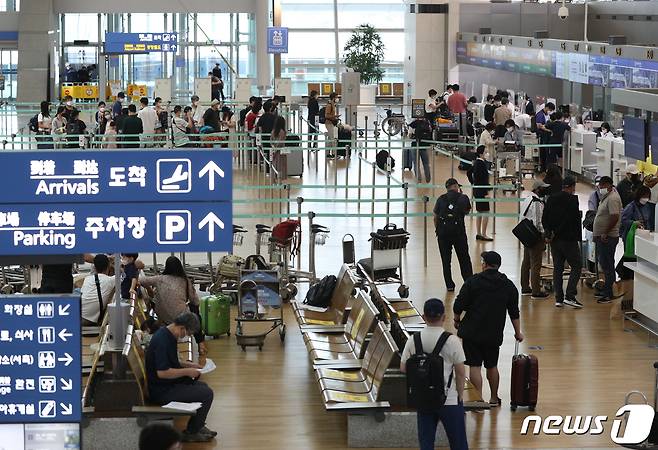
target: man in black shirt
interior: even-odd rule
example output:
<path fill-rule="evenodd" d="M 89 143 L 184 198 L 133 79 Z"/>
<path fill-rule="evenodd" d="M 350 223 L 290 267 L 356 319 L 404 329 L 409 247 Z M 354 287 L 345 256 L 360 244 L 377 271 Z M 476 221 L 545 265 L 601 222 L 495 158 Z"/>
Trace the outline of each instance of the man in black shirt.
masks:
<path fill-rule="evenodd" d="M 122 148 L 139 148 L 140 142 L 140 136 L 143 132 L 143 124 L 141 119 L 137 115 L 136 105 L 131 103 L 128 107 L 128 116 L 123 121 L 121 125 L 122 143 L 123 141 Z"/>
<path fill-rule="evenodd" d="M 239 119 L 238 123 L 240 127 L 244 127 L 245 126 L 245 122 L 246 116 L 251 110 L 252 109 L 254 104 L 257 99 L 257 97 L 253 96 L 249 98 L 249 106 L 239 111 Z"/>
<path fill-rule="evenodd" d="M 315 90 L 312 90 L 308 99 L 307 108 L 307 115 L 308 127 L 309 133 L 318 133 L 318 127 L 316 127 L 316 122 L 319 117 L 319 104 L 317 98 L 319 93 Z M 317 149 L 317 135 L 312 135 L 309 141 L 309 146 Z M 311 145 L 311 141 L 313 142 Z"/>
<path fill-rule="evenodd" d="M 466 359 L 465 363 L 470 369 L 469 379 L 482 399 L 482 384 L 481 367 L 484 363 L 491 392 L 490 406 L 500 406 L 502 400 L 498 397 L 499 375 L 497 367 L 499 348 L 502 344 L 507 314 L 514 328 L 516 341 L 522 342 L 524 338 L 521 329 L 518 302 L 519 293 L 513 282 L 500 272 L 501 256 L 493 251 L 486 251 L 481 254 L 482 271 L 466 280 L 455 301 L 453 308 L 455 326 L 462 341 Z"/>
<path fill-rule="evenodd" d="M 451 264 L 452 248 L 454 247 L 459 262 L 461 274 L 464 281 L 472 276 L 472 267 L 468 247 L 468 240 L 465 228 L 464 219 L 465 215 L 469 213 L 471 206 L 469 198 L 461 192 L 461 186 L 456 179 L 451 178 L 446 181 L 445 185 L 447 192 L 439 197 L 434 208 L 434 222 L 443 268 L 444 279 L 448 292 L 454 291 L 455 284 L 452 278 Z"/>
<path fill-rule="evenodd" d="M 211 103 L 210 106 L 206 111 L 203 116 L 203 120 L 204 126 L 208 126 L 212 128 L 216 132 L 220 131 L 220 106 L 221 102 L 215 98 Z"/>
<path fill-rule="evenodd" d="M 494 96 L 490 95 L 488 95 L 486 101 L 486 103 L 484 107 L 484 118 L 487 123 L 489 123 L 493 121 L 494 117 L 494 112 L 497 106 L 495 105 L 494 104 Z"/>
<path fill-rule="evenodd" d="M 553 261 L 553 282 L 555 297 L 555 307 L 561 307 L 565 304 L 578 309 L 583 306 L 577 299 L 577 285 L 580 279 L 582 267 L 580 244 L 582 237 L 581 215 L 578 198 L 575 194 L 576 178 L 567 175 L 562 182 L 562 191 L 551 195 L 546 202 L 542 218 L 542 224 L 544 228 L 547 241 L 551 243 L 551 250 Z M 570 274 L 567 285 L 565 298 L 563 288 L 564 264 L 566 260 L 570 266 Z"/>
<path fill-rule="evenodd" d="M 183 442 L 206 442 L 211 440 L 218 434 L 205 426 L 205 421 L 213 401 L 214 393 L 205 383 L 198 381 L 201 367 L 197 364 L 189 362 L 183 363 L 179 361 L 177 345 L 179 339 L 193 334 L 199 331 L 200 324 L 196 314 L 185 312 L 176 318 L 173 323 L 159 329 L 152 337 L 145 356 L 145 363 L 150 399 L 159 404 L 165 404 L 173 401 L 182 402 L 199 402 L 203 404 L 189 420 L 186 429 L 183 433 Z"/>
<path fill-rule="evenodd" d="M 257 125 L 258 133 L 266 135 L 270 135 L 274 127 L 274 123 L 276 118 L 275 110 L 276 112 L 276 107 L 273 101 L 269 100 L 263 104 L 264 113 L 258 120 Z"/>

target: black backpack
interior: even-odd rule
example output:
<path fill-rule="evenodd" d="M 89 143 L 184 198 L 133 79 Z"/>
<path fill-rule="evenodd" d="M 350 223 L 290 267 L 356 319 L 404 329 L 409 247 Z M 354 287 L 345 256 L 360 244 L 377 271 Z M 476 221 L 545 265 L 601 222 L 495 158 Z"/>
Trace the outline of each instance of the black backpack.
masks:
<path fill-rule="evenodd" d="M 318 115 L 318 119 L 320 124 L 325 124 L 326 122 L 326 107 L 323 107 L 319 110 Z"/>
<path fill-rule="evenodd" d="M 39 114 L 35 115 L 29 120 L 28 125 L 29 130 L 33 132 L 37 132 L 39 131 L 38 122 L 38 115 Z"/>
<path fill-rule="evenodd" d="M 444 378 L 444 361 L 440 353 L 451 333 L 443 331 L 433 351 L 429 354 L 423 351 L 420 331 L 413 336 L 416 352 L 406 361 L 407 389 L 407 402 L 409 406 L 421 412 L 428 412 L 444 405 L 447 397 L 446 391 L 450 386 L 452 379 L 452 372 L 446 384 Z"/>
<path fill-rule="evenodd" d="M 333 275 L 327 275 L 318 282 L 311 286 L 305 298 L 304 303 L 310 306 L 317 307 L 326 308 L 330 306 L 333 293 L 338 279 Z"/>
<path fill-rule="evenodd" d="M 455 208 L 457 197 L 454 202 L 447 201 L 447 205 L 438 212 L 437 219 L 437 226 L 436 231 L 437 235 L 449 236 L 453 236 L 464 230 L 463 212 Z M 450 205 L 454 205 L 452 209 L 449 208 Z"/>
<path fill-rule="evenodd" d="M 245 259 L 244 268 L 248 270 L 269 270 L 270 268 L 265 259 L 262 255 L 250 255 Z"/>
<path fill-rule="evenodd" d="M 383 171 L 388 171 L 387 164 L 389 158 L 389 154 L 387 150 L 382 150 L 377 153 L 376 158 L 376 163 L 377 167 Z M 395 160 L 391 155 L 390 160 L 391 167 L 389 169 L 393 170 L 395 166 Z"/>

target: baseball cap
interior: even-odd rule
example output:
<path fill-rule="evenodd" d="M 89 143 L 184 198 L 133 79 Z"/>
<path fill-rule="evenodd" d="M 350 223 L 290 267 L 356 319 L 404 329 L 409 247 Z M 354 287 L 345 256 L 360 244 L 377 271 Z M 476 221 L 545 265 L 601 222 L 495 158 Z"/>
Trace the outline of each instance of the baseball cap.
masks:
<path fill-rule="evenodd" d="M 539 179 L 535 179 L 532 184 L 532 189 L 530 190 L 534 191 L 540 188 L 543 188 L 550 187 L 550 185 Z"/>
<path fill-rule="evenodd" d="M 626 171 L 627 174 L 638 174 L 639 172 L 639 170 L 636 164 L 631 164 L 627 166 Z"/>
<path fill-rule="evenodd" d="M 212 101 L 210 105 L 212 106 L 219 105 L 221 102 L 219 100 L 215 99 L 213 100 Z"/>
<path fill-rule="evenodd" d="M 445 187 L 448 188 L 452 186 L 457 185 L 460 187 L 463 186 L 454 178 L 449 178 L 445 183 Z"/>
<path fill-rule="evenodd" d="M 598 184 L 606 184 L 613 185 L 614 183 L 611 177 L 607 176 L 603 176 L 599 179 Z"/>
<path fill-rule="evenodd" d="M 482 253 L 481 254 L 481 260 L 489 266 L 496 267 L 500 267 L 502 260 L 500 254 L 494 251 L 486 251 Z"/>
<path fill-rule="evenodd" d="M 576 181 L 575 177 L 571 176 L 567 176 L 563 179 L 562 183 L 562 187 L 568 187 L 575 186 L 577 181 Z"/>
<path fill-rule="evenodd" d="M 440 299 L 434 298 L 430 298 L 424 303 L 423 312 L 424 316 L 430 319 L 434 319 L 438 318 L 445 313 L 445 309 L 444 304 Z"/>

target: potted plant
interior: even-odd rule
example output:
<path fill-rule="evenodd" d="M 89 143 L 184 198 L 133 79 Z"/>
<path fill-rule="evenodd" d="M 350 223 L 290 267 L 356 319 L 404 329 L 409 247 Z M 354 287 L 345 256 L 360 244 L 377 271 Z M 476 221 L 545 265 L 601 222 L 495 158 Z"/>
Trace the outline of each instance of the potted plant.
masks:
<path fill-rule="evenodd" d="M 374 103 L 376 92 L 376 84 L 383 79 L 384 71 L 381 67 L 384 57 L 385 47 L 377 30 L 372 26 L 368 24 L 362 24 L 353 30 L 353 34 L 347 42 L 344 48 L 343 61 L 346 67 L 360 74 L 362 86 L 361 102 Z M 362 85 L 373 85 L 366 88 Z"/>

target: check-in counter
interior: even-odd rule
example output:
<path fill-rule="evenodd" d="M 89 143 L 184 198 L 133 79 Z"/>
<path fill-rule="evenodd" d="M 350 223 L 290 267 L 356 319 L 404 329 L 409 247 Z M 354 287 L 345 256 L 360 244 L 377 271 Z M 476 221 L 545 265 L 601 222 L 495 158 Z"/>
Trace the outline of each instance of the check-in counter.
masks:
<path fill-rule="evenodd" d="M 570 162 L 569 169 L 578 174 L 583 174 L 584 170 L 592 171 L 596 170 L 599 158 L 596 157 L 596 133 L 582 129 L 574 129 L 571 131 L 570 148 Z"/>
<path fill-rule="evenodd" d="M 655 294 L 658 290 L 658 233 L 641 230 L 639 230 L 635 237 L 635 246 L 636 262 L 628 262 L 624 265 L 634 271 L 634 277 L 633 308 L 636 312 L 658 324 L 658 295 Z"/>

